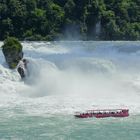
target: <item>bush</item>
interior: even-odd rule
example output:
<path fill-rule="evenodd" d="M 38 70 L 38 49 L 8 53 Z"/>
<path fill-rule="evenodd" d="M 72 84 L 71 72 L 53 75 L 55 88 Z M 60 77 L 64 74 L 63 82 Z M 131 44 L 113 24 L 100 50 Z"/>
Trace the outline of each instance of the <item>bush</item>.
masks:
<path fill-rule="evenodd" d="M 4 45 L 2 46 L 2 50 L 5 57 L 6 61 L 8 64 L 10 68 L 15 68 L 17 65 L 20 59 L 21 60 L 23 57 L 22 46 L 18 40 L 16 38 L 12 37 L 8 37 L 8 38 L 4 40 Z"/>

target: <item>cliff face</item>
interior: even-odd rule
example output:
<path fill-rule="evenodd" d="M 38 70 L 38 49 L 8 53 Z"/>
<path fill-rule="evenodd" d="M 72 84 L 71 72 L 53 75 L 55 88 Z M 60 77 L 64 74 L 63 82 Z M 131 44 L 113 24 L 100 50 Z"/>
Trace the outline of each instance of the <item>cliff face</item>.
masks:
<path fill-rule="evenodd" d="M 18 63 L 23 57 L 22 46 L 18 40 L 16 38 L 12 37 L 8 37 L 8 38 L 4 40 L 4 43 L 2 47 L 2 50 L 5 57 L 5 59 L 9 67 L 9 68 L 13 69 L 16 68 L 16 67 Z"/>

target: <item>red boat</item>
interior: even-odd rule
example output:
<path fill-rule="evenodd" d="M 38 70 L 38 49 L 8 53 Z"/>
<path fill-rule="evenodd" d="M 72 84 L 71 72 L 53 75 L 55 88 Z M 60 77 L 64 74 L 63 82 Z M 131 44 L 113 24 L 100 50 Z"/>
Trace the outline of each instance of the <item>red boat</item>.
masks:
<path fill-rule="evenodd" d="M 129 115 L 129 110 L 127 109 L 106 109 L 102 110 L 87 110 L 87 111 L 83 113 L 79 112 L 76 112 L 74 116 L 78 118 L 85 118 L 94 117 L 98 118 L 113 117 L 128 117 Z"/>

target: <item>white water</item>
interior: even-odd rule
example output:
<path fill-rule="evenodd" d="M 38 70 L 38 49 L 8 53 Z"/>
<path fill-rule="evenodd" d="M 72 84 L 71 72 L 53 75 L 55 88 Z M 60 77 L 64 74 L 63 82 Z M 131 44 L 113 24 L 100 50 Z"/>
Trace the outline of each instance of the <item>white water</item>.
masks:
<path fill-rule="evenodd" d="M 129 108 L 132 114 L 138 114 L 140 111 L 140 51 L 140 42 L 82 42 L 54 42 L 50 43 L 38 42 L 26 42 L 22 43 L 24 47 L 24 51 L 25 57 L 29 59 L 30 63 L 29 67 L 30 71 L 30 75 L 25 82 L 21 81 L 19 76 L 16 70 L 9 70 L 6 65 L 4 57 L 1 50 L 0 55 L 0 109 L 5 117 L 15 116 L 20 114 L 29 115 L 42 115 L 48 116 L 48 114 L 65 113 L 72 114 L 76 111 L 88 109 L 119 108 Z"/>

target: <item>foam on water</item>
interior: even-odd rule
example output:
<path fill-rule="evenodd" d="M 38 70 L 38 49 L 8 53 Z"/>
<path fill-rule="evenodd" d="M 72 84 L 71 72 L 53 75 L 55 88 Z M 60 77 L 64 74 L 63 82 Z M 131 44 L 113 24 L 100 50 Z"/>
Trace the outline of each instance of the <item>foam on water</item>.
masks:
<path fill-rule="evenodd" d="M 23 114 L 32 115 L 40 115 L 60 113 L 73 113 L 74 111 L 81 110 L 96 108 L 119 108 L 128 107 L 133 115 L 134 113 L 138 114 L 140 111 L 140 71 L 139 73 L 140 65 L 140 58 L 139 54 L 140 50 L 140 42 L 84 42 L 80 41 L 78 42 L 53 42 L 49 43 L 43 42 L 23 42 L 24 50 L 25 57 L 29 59 L 30 63 L 29 67 L 30 71 L 30 75 L 24 82 L 20 80 L 20 76 L 18 74 L 16 70 L 9 70 L 6 65 L 2 52 L 0 52 L 0 91 L 1 95 L 0 102 L 0 108 L 2 109 L 7 108 L 7 112 L 13 115 L 18 114 L 18 112 L 14 112 L 12 111 L 18 108 L 23 111 Z"/>

